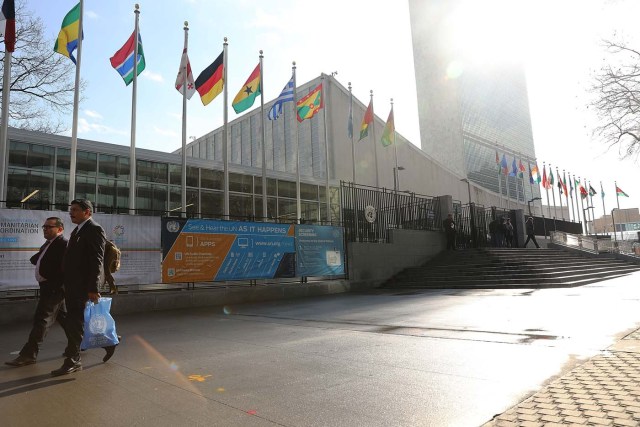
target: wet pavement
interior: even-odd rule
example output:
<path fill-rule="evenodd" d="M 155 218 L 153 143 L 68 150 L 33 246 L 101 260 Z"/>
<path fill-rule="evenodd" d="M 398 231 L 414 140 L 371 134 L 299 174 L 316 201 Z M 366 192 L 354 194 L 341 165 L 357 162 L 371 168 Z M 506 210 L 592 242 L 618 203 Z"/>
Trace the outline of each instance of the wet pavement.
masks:
<path fill-rule="evenodd" d="M 468 291 L 374 291 L 256 304 L 120 316 L 116 319 L 123 341 L 112 360 L 102 364 L 103 350 L 90 350 L 83 354 L 84 371 L 52 379 L 48 373 L 61 365 L 65 339 L 57 325 L 46 339 L 37 364 L 20 368 L 0 367 L 0 424 L 4 426 L 59 425 L 71 426 L 98 425 L 123 426 L 133 425 L 308 426 L 448 426 L 581 424 L 640 425 L 638 378 L 640 343 L 636 331 L 640 326 L 640 288 L 637 274 L 578 288 Z M 0 329 L 0 356 L 9 361 L 25 341 L 30 325 L 11 325 Z"/>

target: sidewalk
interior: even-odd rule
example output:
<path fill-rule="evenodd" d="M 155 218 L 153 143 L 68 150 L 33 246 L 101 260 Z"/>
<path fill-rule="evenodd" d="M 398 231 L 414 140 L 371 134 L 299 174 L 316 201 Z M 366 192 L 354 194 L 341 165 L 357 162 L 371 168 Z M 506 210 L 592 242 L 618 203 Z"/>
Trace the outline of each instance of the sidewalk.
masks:
<path fill-rule="evenodd" d="M 532 396 L 486 423 L 485 427 L 575 425 L 620 426 L 640 426 L 640 329 L 625 337 L 601 353 L 561 377 L 554 380 Z"/>

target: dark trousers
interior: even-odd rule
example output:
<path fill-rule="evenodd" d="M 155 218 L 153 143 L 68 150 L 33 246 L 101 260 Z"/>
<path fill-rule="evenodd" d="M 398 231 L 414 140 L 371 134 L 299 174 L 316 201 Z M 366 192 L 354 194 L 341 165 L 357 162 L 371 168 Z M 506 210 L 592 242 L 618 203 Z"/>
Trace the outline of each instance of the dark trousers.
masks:
<path fill-rule="evenodd" d="M 80 348 L 84 332 L 84 311 L 86 303 L 86 299 L 68 296 L 66 300 L 67 315 L 66 328 L 68 342 L 65 351 L 65 357 L 68 359 L 73 359 L 74 363 L 80 361 Z"/>
<path fill-rule="evenodd" d="M 539 248 L 539 246 L 537 242 L 534 234 L 529 234 L 528 233 L 527 238 L 524 244 L 524 246 L 525 248 L 530 240 L 535 244 L 536 248 Z"/>
<path fill-rule="evenodd" d="M 447 243 L 447 245 L 446 249 L 449 250 L 455 250 L 455 233 L 446 233 Z"/>
<path fill-rule="evenodd" d="M 33 323 L 27 342 L 20 351 L 20 355 L 25 357 L 36 358 L 39 351 L 39 347 L 42 343 L 50 328 L 57 320 L 66 332 L 66 322 L 67 314 L 65 308 L 64 292 L 61 289 L 53 291 L 42 288 L 34 316 Z"/>

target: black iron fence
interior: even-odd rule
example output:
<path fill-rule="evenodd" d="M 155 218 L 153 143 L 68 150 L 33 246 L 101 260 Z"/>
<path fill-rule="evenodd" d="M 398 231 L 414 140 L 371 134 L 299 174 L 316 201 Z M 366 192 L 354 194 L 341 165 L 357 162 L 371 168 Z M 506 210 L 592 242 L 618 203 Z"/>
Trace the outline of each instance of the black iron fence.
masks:
<path fill-rule="evenodd" d="M 506 217 L 512 218 L 512 224 L 515 224 L 511 211 L 496 207 L 486 207 L 474 203 L 463 205 L 454 205 L 454 221 L 458 225 L 457 230 L 456 242 L 458 247 L 468 248 L 473 247 L 483 247 L 490 246 L 490 239 L 489 224 L 494 220 Z"/>
<path fill-rule="evenodd" d="M 345 231 L 345 240 L 349 242 L 371 242 L 386 243 L 389 239 L 389 229 L 433 230 L 437 231 L 441 230 L 442 220 L 440 216 L 439 198 L 407 192 L 401 192 L 345 182 L 341 182 L 341 202 L 342 220 Z"/>

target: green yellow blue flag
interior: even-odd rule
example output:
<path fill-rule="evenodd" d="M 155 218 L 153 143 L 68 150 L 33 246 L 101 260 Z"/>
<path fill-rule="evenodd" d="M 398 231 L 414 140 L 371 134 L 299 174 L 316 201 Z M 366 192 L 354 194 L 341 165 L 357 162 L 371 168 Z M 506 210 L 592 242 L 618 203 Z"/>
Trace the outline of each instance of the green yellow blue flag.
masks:
<path fill-rule="evenodd" d="M 54 51 L 71 59 L 75 65 L 76 60 L 73 54 L 74 50 L 76 50 L 78 45 L 79 33 L 80 9 L 80 2 L 64 17 L 61 27 L 61 29 L 55 42 Z"/>

